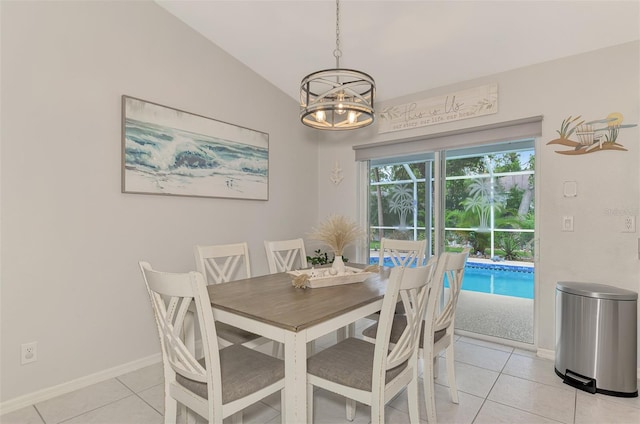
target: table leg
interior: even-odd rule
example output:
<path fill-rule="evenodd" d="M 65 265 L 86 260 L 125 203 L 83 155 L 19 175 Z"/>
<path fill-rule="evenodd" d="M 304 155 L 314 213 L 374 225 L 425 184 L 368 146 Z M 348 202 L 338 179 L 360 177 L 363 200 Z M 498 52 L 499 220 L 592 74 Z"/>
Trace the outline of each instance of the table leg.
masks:
<path fill-rule="evenodd" d="M 300 332 L 287 332 L 285 335 L 284 352 L 285 362 L 285 396 L 286 418 L 287 422 L 296 423 L 302 423 L 306 422 L 307 416 L 306 376 L 307 370 L 306 364 L 307 358 L 306 333 L 302 331 Z"/>

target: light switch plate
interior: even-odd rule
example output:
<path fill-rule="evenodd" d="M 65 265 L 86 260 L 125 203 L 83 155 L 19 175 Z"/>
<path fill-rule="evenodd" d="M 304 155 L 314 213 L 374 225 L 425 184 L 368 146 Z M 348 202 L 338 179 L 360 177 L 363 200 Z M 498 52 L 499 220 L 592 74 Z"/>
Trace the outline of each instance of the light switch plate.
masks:
<path fill-rule="evenodd" d="M 562 231 L 565 232 L 573 232 L 574 230 L 574 217 L 572 216 L 563 216 L 562 219 Z"/>
<path fill-rule="evenodd" d="M 636 231 L 636 217 L 631 215 L 632 216 L 625 216 L 623 219 L 623 223 L 622 232 L 627 233 L 635 233 Z"/>

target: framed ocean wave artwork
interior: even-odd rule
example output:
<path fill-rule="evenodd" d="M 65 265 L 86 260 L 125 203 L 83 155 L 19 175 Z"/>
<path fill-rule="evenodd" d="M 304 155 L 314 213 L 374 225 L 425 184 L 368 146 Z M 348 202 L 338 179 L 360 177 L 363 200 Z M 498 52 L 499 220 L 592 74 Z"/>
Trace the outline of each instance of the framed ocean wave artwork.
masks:
<path fill-rule="evenodd" d="M 263 200 L 268 200 L 269 188 L 269 138 L 268 134 L 143 100 L 122 95 L 122 193 L 128 193 Z"/>

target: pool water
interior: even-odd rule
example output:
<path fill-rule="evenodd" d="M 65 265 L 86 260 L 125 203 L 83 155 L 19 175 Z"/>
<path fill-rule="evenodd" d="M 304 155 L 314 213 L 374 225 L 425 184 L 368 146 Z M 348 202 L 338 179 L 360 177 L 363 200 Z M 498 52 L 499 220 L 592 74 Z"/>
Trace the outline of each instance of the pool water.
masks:
<path fill-rule="evenodd" d="M 467 262 L 461 290 L 465 290 L 530 299 L 534 298 L 534 267 L 528 267 L 498 264 L 491 264 L 472 262 Z M 383 265 L 387 267 L 392 267 L 393 263 L 386 257 Z M 378 264 L 379 259 L 373 256 L 370 260 L 370 264 Z M 445 279 L 445 287 L 449 286 Z"/>
<path fill-rule="evenodd" d="M 473 263 L 467 263 L 463 280 L 462 289 L 472 291 L 488 293 L 529 299 L 533 299 L 534 295 L 534 267 L 527 267 Z"/>

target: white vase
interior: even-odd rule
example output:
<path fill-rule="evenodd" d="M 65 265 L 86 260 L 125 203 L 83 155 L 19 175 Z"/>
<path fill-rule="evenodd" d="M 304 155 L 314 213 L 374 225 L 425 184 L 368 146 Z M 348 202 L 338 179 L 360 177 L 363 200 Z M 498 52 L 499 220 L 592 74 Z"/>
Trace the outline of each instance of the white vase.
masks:
<path fill-rule="evenodd" d="M 339 274 L 344 274 L 346 270 L 345 265 L 343 259 L 341 255 L 335 255 L 334 261 L 332 265 L 332 268 Z"/>

